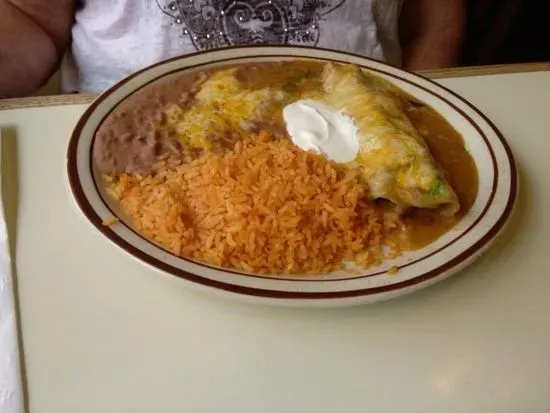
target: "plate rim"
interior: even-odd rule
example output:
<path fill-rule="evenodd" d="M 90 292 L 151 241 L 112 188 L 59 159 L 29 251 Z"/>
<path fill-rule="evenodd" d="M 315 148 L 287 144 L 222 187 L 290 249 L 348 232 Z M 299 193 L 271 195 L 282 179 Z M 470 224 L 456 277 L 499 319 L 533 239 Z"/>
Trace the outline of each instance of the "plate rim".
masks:
<path fill-rule="evenodd" d="M 198 52 L 163 60 L 134 73 L 118 82 L 97 97 L 89 106 L 80 118 L 71 135 L 67 152 L 67 170 L 70 190 L 80 210 L 91 224 L 113 243 L 134 258 L 157 270 L 204 286 L 242 295 L 272 299 L 333 300 L 397 292 L 431 280 L 435 281 L 460 269 L 461 265 L 475 258 L 477 254 L 489 246 L 503 229 L 511 216 L 516 200 L 518 188 L 518 175 L 516 162 L 508 143 L 502 134 L 490 119 L 480 110 L 467 100 L 451 90 L 423 76 L 378 60 L 355 54 L 320 48 L 273 45 L 261 46 L 247 45 L 211 51 Z M 485 231 L 481 238 L 454 257 L 435 268 L 404 281 L 381 286 L 339 291 L 289 291 L 259 288 L 228 283 L 202 276 L 171 265 L 150 255 L 131 244 L 106 226 L 88 199 L 82 185 L 77 163 L 77 150 L 80 136 L 83 128 L 95 110 L 104 100 L 133 79 L 157 67 L 181 60 L 189 60 L 196 56 L 230 51 L 234 50 L 251 49 L 269 49 L 279 52 L 272 55 L 263 53 L 234 56 L 201 63 L 195 67 L 237 59 L 282 57 L 342 61 L 334 58 L 307 55 L 307 51 L 327 52 L 342 58 L 346 56 L 352 57 L 397 71 L 397 74 L 366 66 L 365 68 L 385 75 L 389 75 L 432 94 L 442 100 L 470 122 L 484 138 L 495 163 L 495 176 L 490 198 L 481 214 L 470 227 L 459 236 L 430 254 L 407 265 L 423 260 L 447 248 L 477 226 L 491 207 L 498 184 L 499 166 L 494 154 L 494 149 L 479 125 L 472 117 L 440 94 L 417 83 L 414 79 L 420 79 L 446 92 L 464 104 L 484 121 L 500 142 L 505 152 L 511 173 L 510 192 L 502 212 L 491 228 Z M 192 69 L 193 65 L 165 73 L 130 91 L 129 96 L 151 83 L 174 72 Z M 370 274 L 362 276 L 328 280 L 315 280 L 321 282 L 328 282 L 354 280 L 371 277 L 378 274 Z M 222 271 L 265 279 L 282 280 L 281 278 L 258 276 L 222 269 Z M 102 202 L 110 209 L 99 193 L 93 171 L 91 171 L 94 188 Z M 305 50 L 302 54 L 284 53 L 288 49 Z M 89 150 L 89 166 L 93 165 L 93 152 Z M 413 78 L 412 80 L 399 76 L 399 71 Z M 129 228 L 146 242 L 152 243 L 131 228 Z M 301 279 L 285 279 L 285 281 L 314 281 Z M 199 263 L 199 265 L 210 268 L 207 264 Z M 162 248 L 155 244 L 155 248 Z"/>

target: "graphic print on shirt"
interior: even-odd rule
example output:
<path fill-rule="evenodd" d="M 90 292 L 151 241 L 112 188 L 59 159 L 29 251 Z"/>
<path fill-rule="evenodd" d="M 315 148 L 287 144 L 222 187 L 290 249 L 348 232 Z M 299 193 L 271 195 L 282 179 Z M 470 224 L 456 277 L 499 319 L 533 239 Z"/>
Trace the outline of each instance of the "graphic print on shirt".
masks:
<path fill-rule="evenodd" d="M 182 34 L 189 37 L 197 50 L 205 50 L 227 46 L 250 44 L 275 44 L 316 46 L 319 40 L 324 18 L 330 13 L 342 6 L 348 0 L 157 0 L 158 7 L 172 19 L 174 25 L 180 28 Z"/>

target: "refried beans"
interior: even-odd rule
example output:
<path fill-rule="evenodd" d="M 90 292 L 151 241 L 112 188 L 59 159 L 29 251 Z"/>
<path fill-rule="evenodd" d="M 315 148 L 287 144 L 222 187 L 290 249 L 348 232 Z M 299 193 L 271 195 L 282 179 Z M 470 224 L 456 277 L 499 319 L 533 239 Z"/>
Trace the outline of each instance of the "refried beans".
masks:
<path fill-rule="evenodd" d="M 163 123 L 164 111 L 169 104 L 176 104 L 184 110 L 192 104 L 194 95 L 206 77 L 204 73 L 200 75 L 181 76 L 172 80 L 147 86 L 126 99 L 108 116 L 97 131 L 93 151 L 94 158 L 97 166 L 102 173 L 112 174 L 131 173 L 148 174 L 159 156 L 168 155 L 176 158 L 182 156 L 182 148 L 180 144 L 175 138 L 175 131 L 157 130 L 156 126 Z"/>

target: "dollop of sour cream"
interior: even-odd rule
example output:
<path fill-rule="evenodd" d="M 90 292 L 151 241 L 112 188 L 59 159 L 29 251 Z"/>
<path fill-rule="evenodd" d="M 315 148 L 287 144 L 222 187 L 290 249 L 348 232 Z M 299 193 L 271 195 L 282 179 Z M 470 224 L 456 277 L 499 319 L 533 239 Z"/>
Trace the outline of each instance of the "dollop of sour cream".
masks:
<path fill-rule="evenodd" d="M 312 150 L 323 154 L 329 159 L 339 163 L 345 163 L 355 160 L 359 150 L 359 145 L 357 137 L 357 128 L 353 119 L 319 101 L 311 100 L 300 100 L 287 105 L 283 110 L 283 116 L 287 130 L 294 144 L 304 150 Z"/>

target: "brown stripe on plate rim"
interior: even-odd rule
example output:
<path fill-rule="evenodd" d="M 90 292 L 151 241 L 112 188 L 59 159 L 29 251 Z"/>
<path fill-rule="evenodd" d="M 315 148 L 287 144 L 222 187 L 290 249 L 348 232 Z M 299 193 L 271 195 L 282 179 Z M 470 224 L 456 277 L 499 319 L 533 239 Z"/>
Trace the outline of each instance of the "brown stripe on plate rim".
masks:
<path fill-rule="evenodd" d="M 115 244 L 142 261 L 172 275 L 207 286 L 240 294 L 270 298 L 282 298 L 297 299 L 301 298 L 318 299 L 355 297 L 363 295 L 368 295 L 397 290 L 431 279 L 463 262 L 491 240 L 502 229 L 512 210 L 516 196 L 517 186 L 517 171 L 510 148 L 501 133 L 487 117 L 470 103 L 454 92 L 434 82 L 419 75 L 409 72 L 413 76 L 426 80 L 454 96 L 467 105 L 485 120 L 494 131 L 504 147 L 509 161 L 512 174 L 510 193 L 506 206 L 498 221 L 486 233 L 483 237 L 456 257 L 435 269 L 405 281 L 385 286 L 364 289 L 333 292 L 293 292 L 261 289 L 241 286 L 222 282 L 203 277 L 172 266 L 145 253 L 127 242 L 107 227 L 102 225 L 102 221 L 88 201 L 85 195 L 79 179 L 76 161 L 76 154 L 80 132 L 91 114 L 100 103 L 117 89 L 134 77 L 154 67 L 183 58 L 177 57 L 156 64 L 140 71 L 116 84 L 95 100 L 86 111 L 77 124 L 71 138 L 67 154 L 68 158 L 67 166 L 69 177 L 70 187 L 81 210 L 94 226 Z M 203 63 L 198 66 L 231 60 L 240 60 L 248 58 L 267 58 L 274 57 L 345 62 L 340 60 L 314 57 L 279 54 L 236 57 Z M 478 127 L 473 120 L 454 105 L 434 92 L 426 90 L 438 97 L 463 114 L 479 131 Z M 425 88 L 410 81 L 377 69 L 363 66 L 364 68 L 386 74 L 412 84 L 425 90 Z M 366 60 L 378 61 L 364 57 L 340 52 L 340 54 L 356 56 Z M 290 279 L 275 278 L 279 281 L 299 281 Z M 212 52 L 198 52 L 184 57 L 207 53 Z M 299 47 L 302 49 L 319 50 L 319 48 Z M 491 151 L 493 151 L 484 134 L 482 134 Z M 194 67 L 190 66 L 175 71 L 187 70 Z M 270 46 L 279 49 L 286 49 L 281 46 Z M 384 66 L 393 66 L 380 62 Z M 329 280 L 317 280 L 325 283 Z M 137 91 L 132 91 L 126 98 Z M 94 173 L 91 174 L 95 184 Z M 362 277 L 353 277 L 349 279 L 356 279 Z M 497 168 L 494 173 L 499 173 Z M 168 76 L 164 74 L 160 77 Z M 241 275 L 251 275 L 235 273 Z M 344 281 L 339 279 L 334 281 Z"/>
<path fill-rule="evenodd" d="M 401 80 L 414 85 L 438 97 L 460 112 L 464 116 L 469 119 L 462 111 L 442 97 L 431 91 L 408 80 L 392 74 L 390 74 L 381 70 L 365 67 L 367 69 L 379 72 Z M 175 72 L 181 71 L 185 69 L 190 69 L 210 64 L 212 62 L 208 62 L 199 65 L 191 66 L 187 68 L 174 70 L 152 80 L 127 96 L 127 97 L 134 93 L 138 90 L 159 79 L 159 78 L 167 76 Z M 337 281 L 342 281 L 348 279 L 356 279 L 365 277 L 369 277 L 380 274 L 385 273 L 385 271 L 376 274 L 372 274 L 361 277 L 362 276 L 357 277 L 343 278 L 328 280 L 315 280 L 316 281 L 324 282 Z M 448 244 L 431 254 L 410 263 L 406 264 L 400 268 L 410 265 L 427 258 L 447 247 L 457 239 L 455 239 Z M 277 280 L 282 280 L 283 278 L 279 277 L 278 278 L 257 276 L 249 274 L 225 270 L 221 269 L 222 271 L 231 272 L 235 274 L 256 277 L 266 279 L 271 278 Z M 145 241 L 156 246 L 158 245 L 145 238 L 131 228 L 127 227 L 133 232 Z M 221 59 L 216 62 L 223 62 L 229 60 L 245 59 L 247 56 L 240 58 L 235 58 Z M 312 281 L 314 280 L 303 279 L 284 278 L 286 280 L 295 281 Z M 196 264 L 209 268 L 218 270 L 218 268 L 209 266 L 199 262 Z M 279 55 L 266 55 L 264 56 L 252 56 L 255 57 L 282 57 Z M 472 123 L 481 135 L 485 137 L 476 124 Z M 326 59 L 312 58 L 315 60 L 325 60 L 323 61 L 331 60 L 336 61 L 333 59 Z M 104 205 L 115 215 L 108 205 Z M 312 59 L 311 57 L 303 56 L 301 58 Z M 94 178 L 94 182 L 97 191 L 97 183 Z M 489 150 L 492 152 L 492 148 L 488 145 Z M 175 256 L 180 260 L 184 258 Z M 195 261 L 183 259 L 187 261 L 193 262 Z M 104 201 L 100 196 L 100 200 Z M 494 161 L 494 154 L 492 154 L 493 158 Z M 476 222 L 477 223 L 479 221 L 480 217 Z M 467 230 L 463 235 L 468 232 Z M 288 57 L 288 55 L 283 57 Z M 488 205 L 490 205 L 489 201 Z"/>

